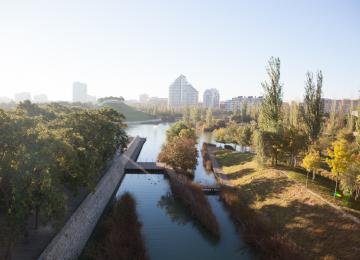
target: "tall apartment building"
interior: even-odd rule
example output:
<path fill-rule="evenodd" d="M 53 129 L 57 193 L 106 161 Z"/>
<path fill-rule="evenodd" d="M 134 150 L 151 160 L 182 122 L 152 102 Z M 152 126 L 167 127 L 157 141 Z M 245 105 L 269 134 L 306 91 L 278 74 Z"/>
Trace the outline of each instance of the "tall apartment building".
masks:
<path fill-rule="evenodd" d="M 87 89 L 87 85 L 84 83 L 78 82 L 74 82 L 73 85 L 73 102 L 80 102 L 84 103 L 88 101 Z"/>
<path fill-rule="evenodd" d="M 224 106 L 226 111 L 240 111 L 244 104 L 246 103 L 249 107 L 257 105 L 260 105 L 263 100 L 263 97 L 261 96 L 238 96 L 239 97 L 235 97 L 230 100 L 225 101 L 225 105 Z"/>
<path fill-rule="evenodd" d="M 192 85 L 188 83 L 185 76 L 181 75 L 170 85 L 169 89 L 169 93 L 168 104 L 171 107 L 181 107 L 192 106 L 197 105 L 198 101 L 198 92 Z"/>
<path fill-rule="evenodd" d="M 220 106 L 220 96 L 218 90 L 214 88 L 210 89 L 208 89 L 204 91 L 203 98 L 203 106 L 206 108 L 219 108 Z"/>

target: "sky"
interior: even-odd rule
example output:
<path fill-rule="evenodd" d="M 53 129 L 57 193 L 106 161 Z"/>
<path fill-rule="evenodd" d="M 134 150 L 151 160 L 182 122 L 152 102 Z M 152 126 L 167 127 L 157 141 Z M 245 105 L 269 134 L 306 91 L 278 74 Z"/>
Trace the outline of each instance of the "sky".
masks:
<path fill-rule="evenodd" d="M 284 100 L 302 100 L 306 72 L 322 70 L 324 75 L 323 96 L 330 98 L 358 98 L 360 87 L 360 1 L 305 0 L 301 1 L 280 1 L 180 0 L 125 1 L 117 0 L 63 0 L 59 1 L 37 0 L 0 0 L 0 96 L 12 97 L 18 92 L 45 93 L 52 100 L 72 100 L 72 82 L 78 81 L 87 83 L 89 94 L 99 97 L 108 96 L 123 96 L 127 99 L 137 99 L 139 94 L 146 93 L 152 96 L 167 97 L 169 85 L 181 74 L 185 75 L 190 83 L 198 90 L 201 100 L 204 89 L 218 88 L 222 100 L 241 95 L 262 95 L 261 82 L 267 79 L 266 66 L 271 55 L 281 59 L 281 80 L 283 84 Z"/>

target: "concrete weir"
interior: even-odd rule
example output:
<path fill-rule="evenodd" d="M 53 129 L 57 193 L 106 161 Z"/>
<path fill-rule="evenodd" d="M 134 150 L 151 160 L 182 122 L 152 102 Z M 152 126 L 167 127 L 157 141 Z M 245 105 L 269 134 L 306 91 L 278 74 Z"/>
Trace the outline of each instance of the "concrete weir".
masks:
<path fill-rule="evenodd" d="M 124 153 L 116 155 L 110 167 L 98 183 L 94 192 L 90 193 L 71 216 L 56 236 L 52 240 L 40 256 L 39 259 L 74 259 L 78 258 L 92 233 L 106 206 L 111 199 L 125 173 L 125 167 L 129 161 L 136 161 L 139 154 L 146 139 L 137 136 L 133 139 Z"/>

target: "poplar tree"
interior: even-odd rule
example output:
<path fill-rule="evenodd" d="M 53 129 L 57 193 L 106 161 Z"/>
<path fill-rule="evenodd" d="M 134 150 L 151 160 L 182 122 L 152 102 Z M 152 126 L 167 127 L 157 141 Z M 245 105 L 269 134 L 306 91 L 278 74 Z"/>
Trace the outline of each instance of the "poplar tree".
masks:
<path fill-rule="evenodd" d="M 277 132 L 280 126 L 282 119 L 282 96 L 283 94 L 282 89 L 282 85 L 280 82 L 280 58 L 271 57 L 268 63 L 267 72 L 269 78 L 269 82 L 267 81 L 263 82 L 262 85 L 264 92 L 264 98 L 261 106 L 260 115 L 260 129 L 266 131 Z"/>
<path fill-rule="evenodd" d="M 303 117 L 307 134 L 311 142 L 314 143 L 318 140 L 320 134 L 321 128 L 321 121 L 323 114 L 322 88 L 323 76 L 321 70 L 317 74 L 317 80 L 316 87 L 313 77 L 313 73 L 307 71 L 305 85 L 304 108 Z"/>

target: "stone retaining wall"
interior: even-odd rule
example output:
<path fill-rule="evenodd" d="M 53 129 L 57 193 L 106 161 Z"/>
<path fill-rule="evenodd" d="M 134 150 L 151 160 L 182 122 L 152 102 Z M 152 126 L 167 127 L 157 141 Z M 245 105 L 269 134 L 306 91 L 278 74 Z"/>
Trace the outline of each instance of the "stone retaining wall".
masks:
<path fill-rule="evenodd" d="M 63 227 L 46 248 L 40 256 L 39 259 L 76 259 L 81 253 L 86 243 L 93 231 L 106 206 L 112 197 L 114 192 L 124 175 L 124 168 L 129 159 L 136 160 L 145 141 L 143 138 L 135 137 L 131 142 L 124 154 L 117 154 L 108 170 L 101 179 L 97 185 L 94 192 L 89 194 L 80 205 L 68 220 Z"/>

